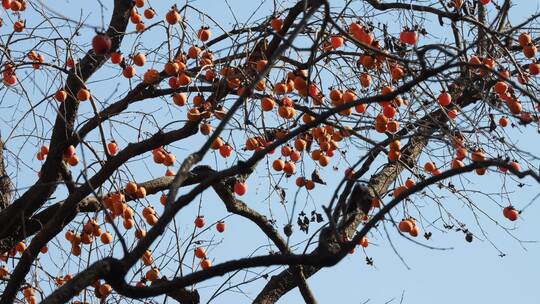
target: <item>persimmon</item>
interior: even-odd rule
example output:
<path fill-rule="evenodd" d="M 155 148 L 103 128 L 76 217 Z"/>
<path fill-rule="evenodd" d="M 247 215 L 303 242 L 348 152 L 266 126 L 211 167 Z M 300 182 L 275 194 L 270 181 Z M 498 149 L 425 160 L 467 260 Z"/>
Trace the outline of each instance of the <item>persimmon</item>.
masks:
<path fill-rule="evenodd" d="M 109 52 L 112 46 L 112 42 L 109 36 L 105 34 L 99 33 L 92 39 L 92 46 L 95 53 L 99 55 L 103 55 Z"/>
<path fill-rule="evenodd" d="M 290 159 L 291 161 L 296 162 L 300 161 L 301 157 L 301 153 L 298 151 L 292 151 L 290 155 Z"/>
<path fill-rule="evenodd" d="M 391 72 L 392 82 L 395 82 L 403 78 L 405 74 L 404 70 L 401 67 L 397 66 L 393 68 L 392 68 Z"/>
<path fill-rule="evenodd" d="M 277 32 L 281 31 L 283 24 L 283 20 L 281 18 L 275 17 L 271 19 L 270 24 L 273 30 Z"/>
<path fill-rule="evenodd" d="M 436 170 L 436 168 L 435 164 L 432 162 L 426 162 L 424 166 L 424 170 L 428 172 L 434 172 L 432 171 Z"/>
<path fill-rule="evenodd" d="M 211 133 L 213 129 L 211 125 L 207 123 L 202 123 L 200 126 L 200 132 L 204 135 L 209 135 Z"/>
<path fill-rule="evenodd" d="M 282 171 L 285 165 L 285 162 L 281 159 L 277 159 L 273 161 L 272 166 L 272 167 L 274 170 L 279 172 Z"/>
<path fill-rule="evenodd" d="M 118 150 L 118 146 L 116 142 L 114 141 L 112 141 L 107 144 L 107 150 L 109 154 L 113 156 L 117 154 Z"/>
<path fill-rule="evenodd" d="M 174 8 L 167 12 L 165 18 L 168 24 L 173 25 L 178 24 L 181 19 L 181 17 L 176 8 Z"/>
<path fill-rule="evenodd" d="M 398 140 L 394 140 L 390 142 L 389 145 L 390 150 L 392 150 L 399 151 L 401 148 L 401 142 Z"/>
<path fill-rule="evenodd" d="M 415 225 L 414 225 L 410 232 L 408 233 L 413 237 L 417 237 L 419 234 L 419 227 Z"/>
<path fill-rule="evenodd" d="M 189 84 L 191 81 L 191 77 L 185 73 L 181 73 L 178 77 L 179 82 L 181 86 L 185 86 Z"/>
<path fill-rule="evenodd" d="M 135 212 L 133 209 L 122 202 L 121 201 L 122 206 L 119 209 L 120 216 L 123 216 L 124 219 L 133 219 Z M 144 190 L 144 187 L 140 187 L 143 188 Z"/>
<path fill-rule="evenodd" d="M 334 35 L 330 37 L 330 42 L 333 48 L 333 49 L 337 49 L 342 47 L 344 44 L 344 38 L 338 35 Z"/>
<path fill-rule="evenodd" d="M 28 298 L 35 295 L 35 290 L 31 287 L 25 287 L 23 290 L 23 294 L 25 298 Z"/>
<path fill-rule="evenodd" d="M 49 147 L 44 145 L 39 148 L 39 152 L 40 152 L 44 155 L 50 154 L 49 153 Z"/>
<path fill-rule="evenodd" d="M 342 99 L 342 92 L 338 89 L 332 89 L 329 96 L 333 103 L 335 104 L 341 101 Z"/>
<path fill-rule="evenodd" d="M 458 148 L 456 151 L 455 155 L 456 159 L 461 160 L 463 160 L 468 154 L 468 150 L 465 148 Z"/>
<path fill-rule="evenodd" d="M 418 40 L 418 35 L 416 31 L 406 30 L 400 33 L 400 39 L 403 43 L 407 44 L 412 45 L 416 44 Z"/>
<path fill-rule="evenodd" d="M 145 4 L 145 0 L 135 0 L 135 6 L 139 8 L 142 8 Z"/>
<path fill-rule="evenodd" d="M 166 153 L 164 158 L 163 163 L 165 166 L 173 166 L 176 160 L 176 156 L 174 154 L 170 153 Z"/>
<path fill-rule="evenodd" d="M 294 162 L 286 162 L 284 165 L 283 170 L 286 174 L 291 175 L 293 175 L 295 173 L 296 169 L 296 164 L 295 166 Z"/>
<path fill-rule="evenodd" d="M 133 55 L 132 60 L 133 58 L 133 63 L 138 66 L 144 66 L 146 62 L 146 56 L 140 52 Z"/>
<path fill-rule="evenodd" d="M 294 145 L 295 149 L 299 151 L 303 151 L 305 150 L 307 146 L 307 142 L 304 139 L 298 138 L 296 140 L 295 138 Z"/>
<path fill-rule="evenodd" d="M 281 82 L 279 83 L 277 83 L 274 87 L 274 92 L 279 95 L 286 94 L 288 91 L 287 85 L 285 83 Z"/>
<path fill-rule="evenodd" d="M 159 71 L 158 71 L 154 69 L 150 69 L 146 71 L 143 76 L 143 81 L 147 84 L 154 84 L 160 81 L 160 76 Z"/>
<path fill-rule="evenodd" d="M 523 32 L 525 33 L 521 33 L 518 37 L 518 41 L 520 45 L 521 46 L 523 47 L 531 43 L 532 43 L 532 39 L 531 34 Z"/>
<path fill-rule="evenodd" d="M 503 209 L 503 215 L 508 219 L 511 221 L 515 221 L 518 219 L 519 215 L 519 211 L 517 210 L 512 206 L 508 206 Z"/>
<path fill-rule="evenodd" d="M 20 33 L 21 32 L 25 29 L 25 23 L 23 21 L 19 20 L 19 21 L 14 22 L 13 26 L 14 32 Z"/>
<path fill-rule="evenodd" d="M 357 40 L 362 43 L 370 46 L 372 45 L 375 38 L 372 32 L 367 30 L 366 28 L 360 25 L 352 23 L 350 28 L 352 31 L 353 37 Z"/>
<path fill-rule="evenodd" d="M 125 193 L 131 196 L 134 196 L 138 188 L 138 185 L 134 182 L 128 182 L 125 187 L 124 190 Z"/>
<path fill-rule="evenodd" d="M 146 197 L 146 191 L 145 187 L 141 186 L 142 187 L 138 187 L 135 193 L 135 195 L 136 197 L 141 199 L 142 198 Z"/>
<path fill-rule="evenodd" d="M 66 230 L 65 236 L 66 240 L 70 241 L 71 243 L 73 239 L 75 235 L 75 234 L 73 230 L 68 230 L 67 232 Z"/>
<path fill-rule="evenodd" d="M 153 281 L 157 280 L 160 273 L 158 268 L 156 267 L 152 267 L 151 269 L 147 271 L 145 275 L 145 279 L 152 282 Z"/>
<path fill-rule="evenodd" d="M 471 155 L 471 158 L 473 162 L 485 161 L 486 157 L 485 153 L 479 150 L 475 150 Z"/>
<path fill-rule="evenodd" d="M 365 112 L 367 107 L 366 104 L 360 103 L 362 104 L 357 104 L 355 107 L 355 111 L 360 114 L 364 113 Z"/>
<path fill-rule="evenodd" d="M 172 97 L 173 97 L 173 103 L 179 106 L 184 106 L 187 102 L 187 95 L 184 93 L 174 93 Z"/>
<path fill-rule="evenodd" d="M 223 140 L 222 141 L 221 137 L 216 137 L 214 141 L 213 142 L 212 141 L 211 148 L 215 150 L 219 149 L 225 144 Z"/>
<path fill-rule="evenodd" d="M 219 148 L 219 152 L 221 156 L 225 158 L 230 156 L 232 153 L 233 149 L 230 145 L 226 144 L 224 144 Z"/>
<path fill-rule="evenodd" d="M 201 269 L 206 270 L 210 268 L 212 264 L 210 260 L 209 259 L 205 259 L 200 262 Z"/>
<path fill-rule="evenodd" d="M 509 121 L 507 117 L 501 117 L 499 120 L 499 125 L 504 128 L 505 127 L 508 125 Z"/>
<path fill-rule="evenodd" d="M 413 179 L 409 178 L 405 181 L 405 186 L 408 188 L 412 188 L 416 183 Z"/>
<path fill-rule="evenodd" d="M 68 160 L 69 165 L 72 166 L 77 166 L 79 162 L 79 159 L 77 155 L 72 155 Z"/>
<path fill-rule="evenodd" d="M 80 245 L 73 245 L 71 248 L 71 253 L 75 256 L 80 256 L 80 255 L 82 251 L 82 249 Z"/>
<path fill-rule="evenodd" d="M 107 298 L 112 292 L 112 286 L 106 283 L 99 286 L 99 293 L 102 297 L 103 298 Z"/>
<path fill-rule="evenodd" d="M 200 259 L 205 259 L 207 258 L 206 251 L 203 247 L 197 247 L 194 252 L 196 257 Z"/>
<path fill-rule="evenodd" d="M 452 109 L 447 112 L 449 118 L 453 120 L 457 118 L 458 113 L 456 109 Z"/>
<path fill-rule="evenodd" d="M 389 162 L 394 162 L 398 161 L 401 157 L 401 152 L 398 150 L 390 150 L 388 153 L 388 158 Z"/>
<path fill-rule="evenodd" d="M 204 227 L 205 223 L 204 216 L 197 216 L 194 222 L 194 223 L 197 228 L 201 228 Z"/>
<path fill-rule="evenodd" d="M 275 104 L 275 102 L 272 98 L 268 97 L 263 97 L 261 100 L 261 107 L 263 111 L 270 111 L 274 108 Z"/>
<path fill-rule="evenodd" d="M 94 228 L 94 226 L 98 223 L 94 222 L 96 221 L 92 219 L 86 222 L 83 226 L 83 232 L 87 234 L 93 234 Z"/>
<path fill-rule="evenodd" d="M 92 234 L 83 233 L 81 236 L 81 240 L 82 244 L 86 244 L 87 245 L 92 243 L 93 242 L 93 238 Z"/>
<path fill-rule="evenodd" d="M 247 185 L 244 183 L 239 181 L 236 181 L 235 185 L 234 183 L 234 191 L 236 194 L 240 196 L 244 195 L 247 191 Z"/>
<path fill-rule="evenodd" d="M 208 41 L 211 35 L 211 31 L 210 30 L 208 27 L 201 27 L 198 31 L 197 36 L 200 40 L 204 42 Z"/>
<path fill-rule="evenodd" d="M 197 108 L 193 108 L 188 111 L 187 116 L 188 120 L 192 121 L 196 121 L 200 119 L 201 118 L 201 114 L 199 110 Z"/>
<path fill-rule="evenodd" d="M 25 243 L 21 241 L 19 242 L 15 245 L 15 247 L 16 251 L 20 253 L 23 253 L 26 249 L 27 247 Z"/>
<path fill-rule="evenodd" d="M 508 84 L 506 82 L 500 81 L 494 85 L 494 89 L 496 93 L 500 95 L 504 95 L 507 92 L 508 88 Z"/>
<path fill-rule="evenodd" d="M 438 97 L 438 101 L 440 105 L 444 107 L 448 106 L 452 102 L 452 98 L 450 94 L 446 92 L 442 92 Z"/>
<path fill-rule="evenodd" d="M 523 108 L 521 103 L 518 101 L 512 101 L 507 104 L 509 109 L 511 113 L 516 115 L 521 113 Z"/>
<path fill-rule="evenodd" d="M 531 75 L 535 75 L 535 76 L 540 74 L 540 63 L 532 63 L 528 65 L 529 71 L 529 72 Z"/>
<path fill-rule="evenodd" d="M 144 265 L 149 266 L 153 263 L 154 260 L 152 254 L 150 250 L 146 250 L 144 254 L 142 255 L 141 260 L 142 260 Z"/>
<path fill-rule="evenodd" d="M 65 150 L 63 154 L 64 157 L 67 158 L 68 158 L 74 155 L 75 153 L 75 147 L 73 145 L 69 145 Z"/>
<path fill-rule="evenodd" d="M 219 233 L 223 233 L 224 232 L 226 227 L 225 222 L 221 221 L 219 221 L 216 225 L 216 229 Z"/>
<path fill-rule="evenodd" d="M 523 53 L 526 58 L 533 58 L 535 57 L 537 52 L 537 48 L 534 44 L 530 43 L 529 44 L 523 47 Z"/>
<path fill-rule="evenodd" d="M 67 98 L 67 92 L 65 90 L 61 89 L 55 93 L 54 98 L 59 102 L 64 102 Z"/>
<path fill-rule="evenodd" d="M 141 22 L 142 20 L 142 16 L 135 10 L 133 10 L 131 15 L 130 18 L 131 22 L 135 24 L 137 24 Z"/>
<path fill-rule="evenodd" d="M 85 101 L 89 99 L 91 95 L 89 90 L 85 89 L 86 88 L 81 88 L 77 93 L 77 100 L 81 101 Z"/>
<path fill-rule="evenodd" d="M 397 112 L 396 108 L 395 107 L 391 105 L 388 105 L 383 107 L 383 115 L 387 118 L 392 119 L 395 115 Z M 384 121 L 387 123 L 388 123 L 388 121 Z"/>
<path fill-rule="evenodd" d="M 359 245 L 365 248 L 367 248 L 369 246 L 369 242 L 368 238 L 364 236 L 364 237 L 361 238 L 359 242 Z"/>
<path fill-rule="evenodd" d="M 142 229 L 136 229 L 134 234 L 137 239 L 139 239 L 143 238 L 146 234 L 146 230 Z"/>
<path fill-rule="evenodd" d="M 156 215 L 152 214 L 145 218 L 146 221 L 148 225 L 153 226 L 158 223 L 158 217 Z"/>
<path fill-rule="evenodd" d="M 7 86 L 12 86 L 16 84 L 17 82 L 17 78 L 15 74 L 11 74 L 7 75 L 4 75 L 4 81 L 3 79 L 4 84 L 9 85 Z"/>
<path fill-rule="evenodd" d="M 514 170 L 519 171 L 521 170 L 521 165 L 516 161 L 512 161 L 511 160 L 510 165 Z"/>
<path fill-rule="evenodd" d="M 453 159 L 451 164 L 451 168 L 453 169 L 457 169 L 463 167 L 464 167 L 464 163 L 459 159 Z"/>
<path fill-rule="evenodd" d="M 154 9 L 152 8 L 148 8 L 144 10 L 143 15 L 148 19 L 152 19 L 155 15 L 156 13 Z"/>
<path fill-rule="evenodd" d="M 246 150 L 251 151 L 252 151 L 259 147 L 260 145 L 259 141 L 255 138 L 253 137 L 246 139 L 246 143 L 245 146 Z"/>
<path fill-rule="evenodd" d="M 343 102 L 345 102 L 346 103 L 355 101 L 357 98 L 357 96 L 355 92 L 351 90 L 348 90 L 343 93 L 342 98 Z"/>
<path fill-rule="evenodd" d="M 153 154 L 153 158 L 154 162 L 158 164 L 162 164 L 164 162 L 166 155 L 165 157 L 165 153 L 159 151 Z"/>
<path fill-rule="evenodd" d="M 129 65 L 127 65 L 123 68 L 122 73 L 122 74 L 124 77 L 129 79 L 135 76 L 136 74 L 136 70 L 133 66 Z"/>
<path fill-rule="evenodd" d="M 69 68 L 73 68 L 75 65 L 75 61 L 72 57 L 68 57 L 66 62 L 66 66 Z"/>
<path fill-rule="evenodd" d="M 318 161 L 320 166 L 325 167 L 329 164 L 330 160 L 330 158 L 329 157 L 325 155 L 321 155 L 321 156 Z"/>
<path fill-rule="evenodd" d="M 412 231 L 414 227 L 414 225 L 412 221 L 408 219 L 405 219 L 401 221 L 398 226 L 399 230 L 404 233 L 408 233 Z"/>
<path fill-rule="evenodd" d="M 408 189 L 406 186 L 403 185 L 398 187 L 394 190 L 393 194 L 394 198 L 399 197 L 401 194 L 402 193 Z"/>

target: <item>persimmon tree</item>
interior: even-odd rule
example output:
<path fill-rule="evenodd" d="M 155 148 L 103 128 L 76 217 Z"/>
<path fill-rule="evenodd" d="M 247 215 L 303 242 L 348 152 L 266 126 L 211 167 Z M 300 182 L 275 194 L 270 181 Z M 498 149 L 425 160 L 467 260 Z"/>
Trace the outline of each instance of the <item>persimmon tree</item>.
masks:
<path fill-rule="evenodd" d="M 297 287 L 306 303 L 316 303 L 307 279 L 323 268 L 333 267 L 358 247 L 367 251 L 373 234 L 381 245 L 392 249 L 376 231 L 389 224 L 397 235 L 429 244 L 429 238 L 440 231 L 456 229 L 469 243 L 478 236 L 488 239 L 482 223 L 494 223 L 495 229 L 514 234 L 513 225 L 525 211 L 526 204 L 515 201 L 511 190 L 484 194 L 491 207 L 475 203 L 471 197 L 486 175 L 502 175 L 501 187 L 507 189 L 540 184 L 538 151 L 514 142 L 519 136 L 538 139 L 540 63 L 536 62 L 539 13 L 514 23 L 510 22 L 511 0 L 395 1 L 274 1 L 262 16 L 241 24 L 216 19 L 205 11 L 205 6 L 179 1 L 119 0 L 95 1 L 92 12 L 83 11 L 79 18 L 35 0 L 4 0 L 0 41 L 3 82 L 0 163 L 0 203 L 1 303 L 128 301 L 135 299 L 168 297 L 183 303 L 200 303 L 197 286 L 211 279 L 220 282 L 209 301 L 238 286 L 266 278 L 265 285 L 253 299 L 253 303 L 273 303 Z M 253 240 L 241 235 L 226 235 L 230 218 L 244 218 L 265 236 Z M 236 238 L 260 247 L 252 253 L 237 250 L 232 258 L 222 259 L 220 238 Z M 103 24 L 97 27 L 84 17 L 91 13 L 101 15 Z M 434 34 L 427 26 L 436 22 L 444 30 Z M 447 201 L 459 201 L 465 208 L 452 210 Z M 465 212 L 474 214 L 474 223 L 461 220 Z M 41 262 L 48 254 L 53 263 Z"/>

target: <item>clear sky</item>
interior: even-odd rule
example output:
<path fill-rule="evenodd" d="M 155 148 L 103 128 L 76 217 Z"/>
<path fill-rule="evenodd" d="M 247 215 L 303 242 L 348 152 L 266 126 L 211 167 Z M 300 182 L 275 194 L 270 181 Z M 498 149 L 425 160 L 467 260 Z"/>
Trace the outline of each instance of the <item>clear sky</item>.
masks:
<path fill-rule="evenodd" d="M 529 206 L 515 224 L 514 237 L 507 233 L 490 220 L 480 219 L 481 224 L 490 239 L 499 250 L 483 237 L 470 210 L 447 192 L 435 191 L 439 195 L 445 197 L 445 204 L 478 236 L 472 244 L 465 242 L 463 233 L 450 230 L 440 231 L 426 226 L 434 234 L 429 241 L 422 238 L 417 239 L 420 243 L 446 250 L 428 249 L 402 238 L 390 224 L 386 224 L 391 242 L 403 260 L 394 253 L 382 225 L 370 235 L 371 245 L 364 251 L 359 249 L 333 268 L 320 271 L 308 281 L 319 303 L 401 303 L 423 304 L 486 303 L 538 303 L 540 292 L 538 285 L 540 270 L 540 246 L 537 242 L 540 238 L 540 207 L 537 202 Z M 227 231 L 223 234 L 215 234 L 212 229 L 199 237 L 203 242 L 222 243 L 211 248 L 210 255 L 216 263 L 253 254 L 266 254 L 269 241 L 248 221 L 233 216 L 226 219 Z M 211 15 L 223 28 L 228 29 L 235 23 L 249 22 L 250 18 L 258 19 L 270 13 L 273 1 L 230 0 L 227 5 L 225 1 L 198 0 L 190 3 Z M 485 178 L 453 179 L 456 184 L 491 193 L 500 193 L 503 179 L 507 181 L 508 191 L 514 191 L 512 203 L 519 208 L 528 204 L 539 192 L 539 186 L 528 179 L 525 187 L 519 188 L 514 180 L 491 172 Z M 252 207 L 267 215 L 281 220 L 279 229 L 283 228 L 283 218 L 292 211 L 291 201 L 283 208 L 276 197 L 266 199 L 269 186 L 266 171 L 260 170 L 248 182 L 250 190 L 243 199 Z M 184 238 L 192 230 L 194 216 L 199 210 L 211 223 L 228 215 L 215 195 L 210 190 L 202 198 L 181 212 L 176 221 Z M 52 9 L 76 20 L 80 14 L 88 18 L 88 23 L 101 26 L 102 14 L 91 1 L 55 0 L 43 1 Z M 337 184 L 342 177 L 342 172 L 334 172 L 330 167 L 321 171 L 329 185 L 320 187 L 296 207 L 296 212 L 303 209 L 307 214 L 315 208 L 322 213 L 321 206 L 327 204 Z M 265 279 L 259 279 L 249 285 L 240 287 L 247 297 L 237 290 L 224 293 L 215 303 L 243 303 L 254 297 L 264 284 Z M 517 145 L 536 155 L 540 155 L 540 144 L 536 130 L 510 130 L 509 135 L 516 135 Z M 132 173 L 142 181 L 163 174 L 164 169 L 148 162 L 148 156 L 145 161 L 130 165 Z M 515 0 L 510 19 L 516 23 L 539 10 L 537 1 Z M 502 225 L 513 228 L 514 226 L 503 218 L 500 208 L 483 196 L 471 194 L 472 199 Z M 110 102 L 117 99 L 107 99 L 123 79 L 113 79 L 88 85 L 103 102 Z M 204 304 L 217 288 L 223 277 L 197 285 Z M 21 186 L 30 184 L 36 173 L 20 163 L 17 176 Z M 38 163 L 33 157 L 33 145 L 40 142 L 33 138 L 22 150 L 29 167 L 38 168 Z M 196 149 L 202 142 L 202 136 L 195 141 L 176 146 L 178 159 Z M 431 34 L 441 38 L 448 33 L 436 22 L 427 21 L 425 26 Z M 414 198 L 426 211 L 426 218 L 436 219 L 435 209 L 428 207 L 432 201 L 418 196 Z M 162 104 L 146 102 L 129 110 L 163 111 Z M 280 303 L 301 303 L 302 299 L 296 288 L 281 299 Z M 162 42 L 163 35 L 144 35 L 141 44 L 154 46 Z M 170 1 L 155 0 L 151 2 L 158 12 L 158 18 L 162 18 Z M 127 128 L 118 128 L 126 133 L 110 133 L 120 144 L 125 143 L 121 138 L 135 133 Z M 2 110 L 0 126 L 4 130 L 12 112 Z M 305 240 L 305 235 L 296 227 L 291 243 Z M 85 264 L 72 263 L 60 271 L 76 271 Z M 165 118 L 172 119 L 177 114 L 184 118 L 185 113 L 172 109 Z M 121 49 L 128 54 L 134 42 L 131 37 Z M 82 28 L 80 37 L 93 37 L 92 29 Z M 106 68 L 93 78 L 103 80 L 111 70 Z M 43 265 L 53 265 L 54 254 L 42 259 Z M 13 138 L 12 149 L 23 144 L 22 138 Z M 240 272 L 234 279 L 239 282 L 245 274 L 247 279 L 253 274 Z M 377 21 L 397 24 L 389 16 Z M 292 189 L 295 181 L 291 179 L 282 184 Z M 374 266 L 366 265 L 366 256 L 374 259 Z M 118 98 L 125 89 L 125 85 L 112 95 Z M 165 249 L 170 240 L 164 239 L 158 247 Z M 193 17 L 193 28 L 198 28 L 201 21 Z M 163 264 L 164 273 L 175 270 Z M 111 12 L 105 10 L 104 14 L 106 23 Z M 29 93 L 40 97 L 42 93 L 37 90 Z M 102 0 L 110 9 L 112 0 Z M 160 257 L 157 263 L 164 263 L 167 257 Z M 158 195 L 150 198 L 157 205 Z M 208 164 L 216 165 L 212 155 Z M 224 169 L 225 162 L 219 161 L 219 167 Z M 90 115 L 90 107 L 81 109 Z M 155 128 L 143 125 L 150 132 Z M 505 253 L 506 257 L 499 257 L 500 251 Z M 343 1 L 330 1 L 339 5 Z M 50 86 L 53 93 L 57 86 Z M 120 118 L 127 121 L 129 116 Z"/>

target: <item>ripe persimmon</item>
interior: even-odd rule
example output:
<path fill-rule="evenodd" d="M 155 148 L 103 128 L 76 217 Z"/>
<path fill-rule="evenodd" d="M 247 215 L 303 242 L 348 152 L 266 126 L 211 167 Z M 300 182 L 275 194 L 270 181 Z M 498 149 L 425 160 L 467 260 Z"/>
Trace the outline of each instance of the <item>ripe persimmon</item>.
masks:
<path fill-rule="evenodd" d="M 109 36 L 105 34 L 99 33 L 92 39 L 92 46 L 95 53 L 99 55 L 103 55 L 109 52 L 112 46 L 112 42 Z"/>
<path fill-rule="evenodd" d="M 236 194 L 240 196 L 244 195 L 247 191 L 247 185 L 244 183 L 239 181 L 236 181 L 235 185 L 234 183 L 234 191 Z"/>
<path fill-rule="evenodd" d="M 167 12 L 165 18 L 168 24 L 169 23 L 170 25 L 174 25 L 178 23 L 181 19 L 181 17 L 176 8 L 174 8 Z"/>
<path fill-rule="evenodd" d="M 209 259 L 205 259 L 200 262 L 201 269 L 206 270 L 210 268 L 212 264 L 210 260 Z"/>
<path fill-rule="evenodd" d="M 221 221 L 219 221 L 216 225 L 216 229 L 219 233 L 223 233 L 225 230 L 225 226 L 226 228 L 225 222 Z"/>
<path fill-rule="evenodd" d="M 206 259 L 207 255 L 206 254 L 206 250 L 202 247 L 197 247 L 194 252 L 196 257 L 200 259 Z"/>
<path fill-rule="evenodd" d="M 67 92 L 64 90 L 61 89 L 57 91 L 54 96 L 57 101 L 60 102 L 64 102 L 67 98 Z"/>
<path fill-rule="evenodd" d="M 204 227 L 205 223 L 204 216 L 197 216 L 194 222 L 194 223 L 197 228 L 201 228 Z"/>

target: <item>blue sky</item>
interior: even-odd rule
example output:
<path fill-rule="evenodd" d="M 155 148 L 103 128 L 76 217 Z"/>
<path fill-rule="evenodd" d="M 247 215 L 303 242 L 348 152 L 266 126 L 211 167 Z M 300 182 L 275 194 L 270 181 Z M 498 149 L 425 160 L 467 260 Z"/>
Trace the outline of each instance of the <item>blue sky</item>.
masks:
<path fill-rule="evenodd" d="M 439 231 L 426 227 L 434 233 L 431 240 L 417 239 L 428 246 L 452 249 L 438 250 L 428 249 L 402 238 L 390 224 L 386 224 L 392 243 L 408 267 L 394 253 L 382 227 L 370 235 L 371 244 L 364 252 L 360 249 L 333 268 L 322 270 L 308 281 L 319 303 L 333 303 L 337 301 L 348 303 L 398 303 L 403 295 L 403 303 L 509 303 L 536 303 L 540 297 L 537 285 L 540 268 L 540 245 L 534 242 L 522 244 L 495 224 L 514 229 L 512 233 L 522 241 L 535 241 L 539 240 L 540 222 L 537 218 L 540 213 L 539 204 L 532 204 L 515 224 L 504 220 L 499 206 L 481 195 L 470 194 L 472 199 L 496 220 L 480 219 L 481 224 L 488 236 L 506 256 L 501 258 L 498 250 L 483 237 L 473 215 L 465 205 L 443 190 L 433 192 L 443 197 L 444 204 L 480 238 L 469 244 L 465 242 L 463 232 Z M 219 244 L 209 248 L 211 258 L 217 263 L 252 254 L 267 254 L 269 242 L 254 225 L 243 219 L 233 216 L 226 219 L 227 231 L 223 234 L 215 234 L 213 228 L 198 237 L 205 244 Z M 228 6 L 222 1 L 200 0 L 191 5 L 201 8 L 227 30 L 235 22 L 233 16 L 241 23 L 259 19 L 270 13 L 273 1 L 264 1 L 259 8 L 259 1 L 230 0 Z M 267 216 L 277 218 L 280 231 L 284 224 L 283 219 L 290 215 L 292 202 L 282 205 L 274 195 L 267 199 L 269 187 L 268 171 L 261 169 L 248 180 L 249 192 L 243 199 L 251 206 Z M 492 172 L 482 179 L 470 174 L 470 179 L 453 179 L 457 185 L 465 184 L 468 188 L 499 194 L 503 181 L 507 181 L 508 191 L 514 191 L 511 202 L 519 208 L 526 205 L 539 193 L 538 188 L 530 179 L 524 188 L 519 188 L 511 178 Z M 198 212 L 205 215 L 207 222 L 214 222 L 226 216 L 226 211 L 215 195 L 209 191 L 179 214 L 175 221 L 183 240 L 193 230 L 193 220 Z M 101 103 L 106 104 L 118 99 L 127 89 L 124 79 L 108 77 L 112 74 L 118 75 L 119 71 L 108 66 L 91 79 L 89 87 Z M 19 164 L 16 177 L 21 188 L 32 183 L 39 165 L 33 156 L 35 152 L 33 145 L 40 145 L 42 140 L 34 137 L 26 144 L 21 137 L 14 136 L 10 142 L 12 152 L 22 147 L 21 158 L 29 165 Z M 308 213 L 315 208 L 322 213 L 320 206 L 327 203 L 342 175 L 328 167 L 321 171 L 328 183 L 327 187 L 319 187 L 308 196 L 301 190 L 300 197 L 306 199 L 296 206 L 296 212 L 303 210 Z M 57 0 L 44 2 L 54 10 L 75 19 L 82 13 L 89 24 L 101 26 L 102 14 L 91 2 Z M 183 119 L 186 113 L 153 99 L 130 107 L 130 111 L 156 112 L 165 120 Z M 141 181 L 162 175 L 165 168 L 150 163 L 147 154 L 144 160 L 129 165 L 130 174 Z M 535 130 L 509 130 L 509 134 L 516 138 L 516 145 L 536 155 L 540 154 L 540 142 L 528 138 L 539 138 Z M 248 297 L 236 292 L 226 292 L 215 303 L 249 302 L 249 297 L 254 297 L 264 284 L 264 279 L 260 279 L 242 288 Z M 58 259 L 54 254 L 44 257 L 41 262 L 47 267 L 53 268 L 52 275 L 84 269 L 86 252 L 81 260 L 73 261 L 64 267 L 52 267 Z M 516 0 L 510 19 L 517 23 L 539 8 L 531 6 L 531 1 Z M 28 91 L 35 101 L 55 91 L 59 82 L 50 74 L 44 84 Z M 106 133 L 118 141 L 120 146 L 137 134 L 132 128 L 117 125 L 114 130 L 105 125 Z M 168 255 L 175 256 L 168 246 L 170 239 L 170 232 L 157 247 L 167 254 L 157 259 L 165 275 L 176 269 L 165 264 Z M 179 159 L 196 149 L 204 140 L 199 136 L 192 142 L 173 145 Z M 197 285 L 204 303 L 223 280 L 219 278 Z M 54 112 L 50 104 L 41 104 L 37 109 L 45 113 L 40 129 L 46 137 Z M 429 219 L 437 218 L 431 200 L 418 196 L 413 198 Z M 142 44 L 154 47 L 164 39 L 163 31 L 156 30 L 150 35 L 143 35 Z M 428 20 L 425 26 L 433 36 L 445 37 L 447 30 Z M 2 131 L 11 124 L 6 122 L 18 110 L 9 107 L 0 113 Z M 281 299 L 280 303 L 298 303 L 303 302 L 296 288 Z M 157 18 L 162 18 L 170 1 L 151 1 L 158 14 Z M 127 54 L 139 44 L 132 34 L 121 49 Z M 83 28 L 77 42 L 89 41 L 93 34 L 92 29 Z M 222 168 L 233 162 L 215 161 L 212 154 L 205 163 Z M 132 113 L 117 119 L 137 126 L 139 122 Z M 306 236 L 296 228 L 290 243 L 302 242 Z M 193 28 L 198 28 L 202 20 L 194 16 L 187 16 Z M 152 121 L 143 123 L 143 131 L 152 132 L 155 128 Z M 294 179 L 283 180 L 282 186 L 294 190 Z M 93 114 L 87 103 L 81 107 L 83 117 Z M 15 134 L 27 132 L 33 123 L 29 121 Z M 249 278 L 253 274 L 241 272 L 234 279 Z M 374 266 L 365 265 L 365 256 L 374 258 Z M 379 20 L 397 25 L 390 15 Z M 158 195 L 148 198 L 156 207 Z M 52 246 L 51 253 L 60 254 L 59 249 Z M 107 23 L 110 11 L 103 11 Z M 500 205 L 508 204 L 501 195 Z M 186 261 L 188 268 L 193 262 L 190 257 Z M 89 140 L 96 139 L 97 134 L 90 134 Z M 288 199 L 294 195 L 294 191 L 288 191 Z M 110 8 L 112 1 L 108 0 L 104 4 Z M 149 57 L 149 67 L 156 58 Z M 77 150 L 84 156 L 85 151 Z M 64 194 L 59 190 L 58 197 Z"/>

